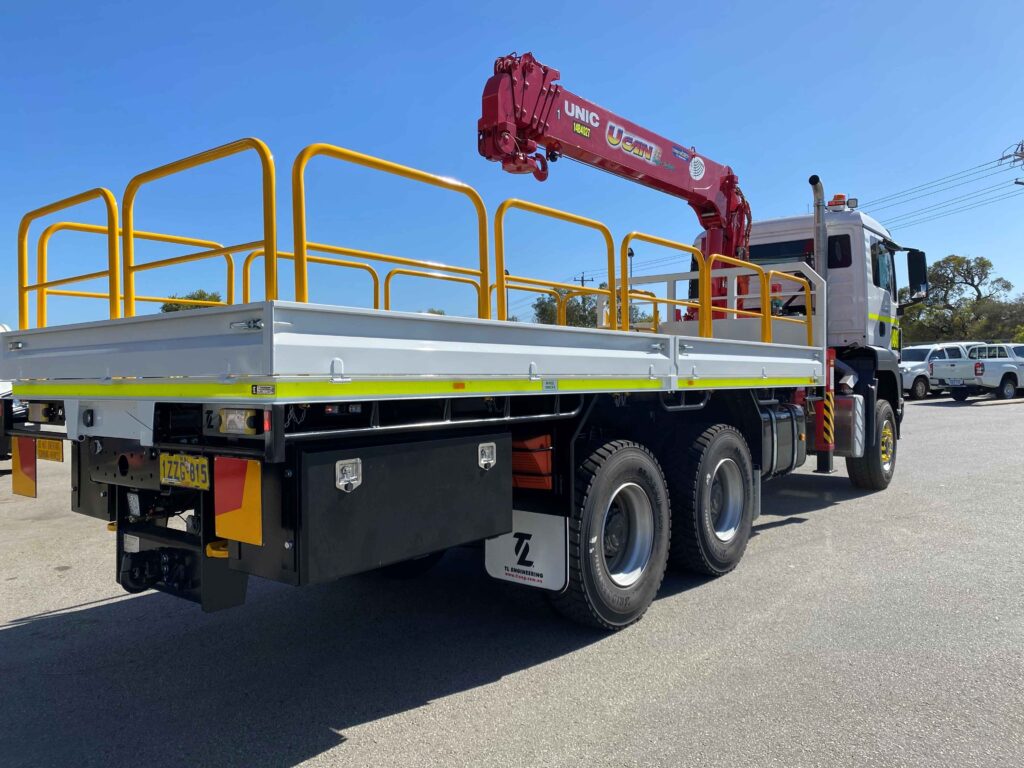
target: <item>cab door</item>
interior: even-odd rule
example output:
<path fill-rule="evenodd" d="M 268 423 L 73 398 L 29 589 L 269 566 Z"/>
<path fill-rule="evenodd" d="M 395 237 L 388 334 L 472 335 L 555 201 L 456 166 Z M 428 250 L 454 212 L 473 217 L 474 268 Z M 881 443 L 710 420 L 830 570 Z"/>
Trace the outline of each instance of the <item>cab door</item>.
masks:
<path fill-rule="evenodd" d="M 890 349 L 894 347 L 894 329 L 898 333 L 896 311 L 896 289 L 895 270 L 893 254 L 882 238 L 870 232 L 866 232 L 866 249 L 869 255 L 869 277 L 866 294 L 868 314 L 866 340 L 867 345 Z"/>

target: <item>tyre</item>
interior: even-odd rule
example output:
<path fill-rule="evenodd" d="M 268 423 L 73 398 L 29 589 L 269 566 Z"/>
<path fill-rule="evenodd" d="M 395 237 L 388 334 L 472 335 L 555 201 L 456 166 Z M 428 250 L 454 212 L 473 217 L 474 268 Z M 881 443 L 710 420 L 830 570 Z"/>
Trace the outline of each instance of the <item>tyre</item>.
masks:
<path fill-rule="evenodd" d="M 963 402 L 967 400 L 969 396 L 969 391 L 965 388 L 955 388 L 951 390 L 951 395 L 952 399 L 958 402 Z"/>
<path fill-rule="evenodd" d="M 678 461 L 669 471 L 669 489 L 672 506 L 673 533 L 669 561 L 673 567 L 716 576 L 722 575 L 734 569 L 744 554 L 752 528 L 754 508 L 754 473 L 748 446 L 742 434 L 731 426 L 720 424 L 709 427 L 680 445 Z"/>
<path fill-rule="evenodd" d="M 439 563 L 447 550 L 442 550 L 427 555 L 385 566 L 379 569 L 379 573 L 387 578 L 398 579 L 410 579 L 420 577 L 429 571 Z"/>
<path fill-rule="evenodd" d="M 654 457 L 645 447 L 633 442 L 621 440 L 607 443 L 592 453 L 577 470 L 575 481 L 576 505 L 569 522 L 569 540 L 568 585 L 565 591 L 552 597 L 553 606 L 565 616 L 579 623 L 609 630 L 618 630 L 639 620 L 650 605 L 660 587 L 666 567 L 671 526 L 668 492 L 662 470 Z"/>
<path fill-rule="evenodd" d="M 1015 397 L 1017 387 L 1016 382 L 1012 376 L 1006 374 L 1001 381 L 999 386 L 996 391 L 996 396 L 998 399 L 1005 400 L 1013 399 Z"/>
<path fill-rule="evenodd" d="M 846 464 L 849 476 L 853 485 L 861 489 L 877 491 L 887 488 L 894 474 L 896 463 L 897 443 L 895 418 L 891 404 L 885 400 L 877 400 L 875 410 L 875 422 L 876 428 L 871 443 L 865 446 L 864 456 L 860 458 L 846 458 Z"/>
<path fill-rule="evenodd" d="M 909 392 L 911 400 L 919 400 L 923 399 L 928 395 L 929 389 L 928 382 L 926 378 L 922 376 L 915 379 Z"/>

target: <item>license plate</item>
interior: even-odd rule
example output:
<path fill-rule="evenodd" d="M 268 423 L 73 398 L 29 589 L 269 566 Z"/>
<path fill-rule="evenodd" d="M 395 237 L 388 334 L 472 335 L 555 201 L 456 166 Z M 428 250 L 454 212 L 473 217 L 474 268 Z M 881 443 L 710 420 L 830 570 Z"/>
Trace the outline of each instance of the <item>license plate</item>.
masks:
<path fill-rule="evenodd" d="M 965 381 L 961 378 L 951 378 L 948 383 L 952 386 L 962 386 Z"/>
<path fill-rule="evenodd" d="M 37 455 L 39 459 L 48 461 L 59 462 L 64 462 L 63 440 L 50 439 L 39 439 L 36 441 L 37 449 Z"/>
<path fill-rule="evenodd" d="M 209 490 L 210 486 L 209 463 L 207 457 L 182 454 L 166 454 L 162 453 L 159 458 L 160 484 L 203 490 Z"/>

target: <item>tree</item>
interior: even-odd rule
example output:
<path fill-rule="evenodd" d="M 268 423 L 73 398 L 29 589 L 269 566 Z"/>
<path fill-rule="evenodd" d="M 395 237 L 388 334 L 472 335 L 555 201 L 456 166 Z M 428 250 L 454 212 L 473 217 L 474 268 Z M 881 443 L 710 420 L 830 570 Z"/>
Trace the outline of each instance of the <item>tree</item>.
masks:
<path fill-rule="evenodd" d="M 1009 281 L 994 275 L 991 261 L 983 257 L 968 257 L 950 255 L 932 264 L 929 269 L 929 296 L 926 301 L 908 309 L 901 322 L 905 342 L 1009 338 L 1024 320 L 1024 295 L 1011 300 L 1006 298 L 1014 286 Z M 900 302 L 907 301 L 906 291 L 901 291 Z"/>
<path fill-rule="evenodd" d="M 202 289 L 198 289 L 181 296 L 173 294 L 168 298 L 173 299 L 187 299 L 199 301 L 222 302 L 222 298 L 219 292 L 209 292 Z M 195 305 L 172 301 L 166 301 L 161 306 L 161 312 L 171 312 L 201 308 L 202 305 Z"/>
<path fill-rule="evenodd" d="M 428 314 L 443 316 L 446 315 L 445 310 L 438 308 L 431 307 L 424 311 Z"/>
<path fill-rule="evenodd" d="M 568 299 L 566 303 L 566 325 L 576 327 L 597 327 L 597 297 L 592 294 L 586 294 Z M 532 306 L 536 323 L 557 325 L 557 305 L 554 297 L 547 295 L 541 295 L 534 302 Z M 639 307 L 635 305 L 630 305 L 630 325 L 651 321 L 651 315 L 642 313 Z M 560 296 L 564 297 L 570 292 L 560 289 L 556 289 Z M 599 288 L 607 290 L 607 283 L 601 283 Z"/>

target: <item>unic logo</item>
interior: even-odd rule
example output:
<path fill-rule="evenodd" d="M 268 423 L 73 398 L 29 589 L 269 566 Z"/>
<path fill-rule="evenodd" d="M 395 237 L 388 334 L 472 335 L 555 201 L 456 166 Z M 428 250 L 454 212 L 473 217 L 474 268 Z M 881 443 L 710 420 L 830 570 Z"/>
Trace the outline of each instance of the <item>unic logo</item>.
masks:
<path fill-rule="evenodd" d="M 609 121 L 606 136 L 607 143 L 613 147 L 618 147 L 626 153 L 637 156 L 654 165 L 661 165 L 661 149 L 656 145 L 639 137 L 626 132 L 624 128 L 620 127 Z"/>
<path fill-rule="evenodd" d="M 564 107 L 566 116 L 576 121 L 592 127 L 599 127 L 600 121 L 598 114 L 594 111 L 583 108 L 566 99 L 564 102 Z"/>

